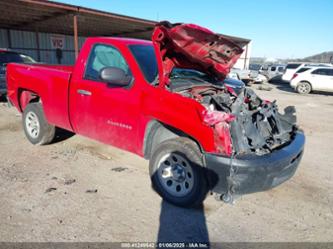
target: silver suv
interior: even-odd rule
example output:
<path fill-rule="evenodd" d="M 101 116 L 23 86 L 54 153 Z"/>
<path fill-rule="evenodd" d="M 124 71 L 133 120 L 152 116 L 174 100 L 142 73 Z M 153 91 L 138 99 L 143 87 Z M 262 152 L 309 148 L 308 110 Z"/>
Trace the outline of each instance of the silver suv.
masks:
<path fill-rule="evenodd" d="M 268 80 L 270 80 L 279 76 L 283 75 L 284 71 L 285 73 L 286 65 L 280 64 L 274 64 L 272 65 L 266 66 L 262 66 L 260 70 L 258 71 L 262 74 L 266 76 Z"/>

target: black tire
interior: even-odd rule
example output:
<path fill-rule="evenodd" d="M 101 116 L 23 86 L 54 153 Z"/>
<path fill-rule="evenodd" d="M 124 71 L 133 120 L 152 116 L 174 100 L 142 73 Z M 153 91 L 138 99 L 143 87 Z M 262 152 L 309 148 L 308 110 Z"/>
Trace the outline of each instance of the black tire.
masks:
<path fill-rule="evenodd" d="M 202 154 L 195 142 L 187 138 L 175 138 L 163 142 L 157 146 L 153 153 L 149 163 L 149 169 L 153 187 L 160 196 L 167 201 L 177 206 L 186 207 L 193 207 L 200 206 L 206 197 L 208 191 L 208 187 L 205 170 L 203 165 Z M 163 182 L 162 176 L 160 172 L 162 167 L 160 162 L 164 160 L 163 158 L 170 155 L 176 155 L 176 157 L 181 158 L 179 164 L 184 170 L 186 178 L 181 183 L 177 181 L 173 181 L 172 184 L 175 183 L 176 189 L 181 185 L 184 191 L 190 191 L 183 196 L 175 196 L 179 193 L 174 194 L 170 193 L 169 186 L 166 186 Z M 187 181 L 191 181 L 190 186 L 191 186 L 190 190 L 185 190 L 186 182 L 189 187 Z M 194 175 L 190 179 L 189 177 L 188 172 Z M 181 160 L 186 159 L 186 163 Z M 168 167 L 175 167 L 173 165 Z M 187 165 L 185 167 L 181 165 Z M 169 179 L 174 177 L 170 177 Z"/>
<path fill-rule="evenodd" d="M 297 84 L 296 91 L 301 94 L 308 94 L 312 91 L 312 87 L 310 83 L 305 81 L 301 81 L 303 82 L 300 82 Z"/>
<path fill-rule="evenodd" d="M 37 145 L 45 145 L 51 143 L 55 136 L 55 126 L 48 124 L 48 123 L 45 117 L 42 106 L 40 103 L 32 103 L 28 104 L 23 113 L 22 122 L 24 129 L 25 134 L 27 138 L 32 144 Z M 38 132 L 34 132 L 29 131 L 28 123 L 28 119 L 32 117 L 30 116 L 36 117 L 38 121 L 39 127 L 37 128 Z M 36 134 L 36 136 L 35 136 L 31 134 Z"/>

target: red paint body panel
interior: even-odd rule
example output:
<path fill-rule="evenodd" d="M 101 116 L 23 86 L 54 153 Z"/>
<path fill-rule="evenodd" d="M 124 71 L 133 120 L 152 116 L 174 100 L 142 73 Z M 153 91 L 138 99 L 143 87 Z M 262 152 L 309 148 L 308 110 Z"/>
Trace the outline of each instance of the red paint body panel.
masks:
<path fill-rule="evenodd" d="M 46 117 L 49 123 L 56 125 L 65 129 L 72 130 L 69 120 L 68 111 L 68 89 L 71 76 L 71 67 L 43 65 L 27 65 L 11 63 L 7 65 L 7 78 L 8 96 L 14 105 L 21 111 L 24 109 L 20 102 L 21 94 L 24 90 L 28 90 L 40 96 Z"/>
<path fill-rule="evenodd" d="M 192 24 L 175 24 L 173 25 L 168 22 L 160 22 L 155 28 L 152 37 L 158 59 L 160 84 L 162 88 L 169 83 L 169 75 L 174 67 L 194 69 L 210 74 L 221 80 L 223 80 L 229 72 L 232 67 L 240 57 L 243 51 L 243 49 L 233 42 L 205 28 Z"/>
<path fill-rule="evenodd" d="M 132 39 L 112 38 L 88 38 L 80 53 L 75 66 L 25 65 L 9 64 L 7 69 L 8 91 L 8 96 L 12 103 L 21 111 L 24 107 L 29 98 L 29 94 L 21 94 L 26 90 L 32 92 L 40 97 L 48 123 L 75 132 L 138 154 L 143 156 L 144 138 L 148 122 L 152 120 L 156 120 L 182 131 L 197 141 L 206 152 L 216 152 L 216 135 L 213 129 L 203 121 L 205 108 L 195 100 L 170 92 L 164 88 L 150 85 L 146 80 L 128 46 L 132 44 L 138 44 L 152 46 L 152 42 Z M 84 73 L 87 59 L 92 48 L 96 43 L 112 45 L 117 48 L 125 58 L 134 78 L 133 84 L 127 88 L 110 88 L 104 83 L 84 79 Z M 81 89 L 91 92 L 91 96 L 83 96 L 77 92 Z M 216 68 L 221 76 L 227 70 Z M 158 58 L 159 63 L 162 64 L 162 59 Z"/>

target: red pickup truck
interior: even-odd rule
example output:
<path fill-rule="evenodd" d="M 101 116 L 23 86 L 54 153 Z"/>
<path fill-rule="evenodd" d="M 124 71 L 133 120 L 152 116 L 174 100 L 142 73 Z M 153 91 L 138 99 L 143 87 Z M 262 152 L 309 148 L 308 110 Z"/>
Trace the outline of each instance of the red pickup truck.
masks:
<path fill-rule="evenodd" d="M 74 66 L 62 66 L 9 64 L 7 69 L 8 91 L 9 100 L 23 115 L 23 125 L 26 136 L 32 144 L 44 145 L 50 143 L 55 135 L 55 128 L 59 127 L 103 142 L 137 154 L 149 160 L 150 173 L 153 187 L 167 201 L 180 206 L 192 206 L 201 204 L 208 192 L 217 193 L 218 198 L 227 202 L 239 195 L 261 191 L 274 187 L 292 177 L 302 157 L 305 140 L 303 133 L 296 125 L 295 109 L 288 106 L 281 115 L 275 103 L 260 99 L 251 89 L 245 88 L 237 93 L 231 88 L 221 83 L 242 52 L 241 48 L 229 40 L 204 28 L 190 24 L 171 24 L 163 21 L 155 27 L 151 41 L 133 39 L 100 37 L 87 39 Z"/>

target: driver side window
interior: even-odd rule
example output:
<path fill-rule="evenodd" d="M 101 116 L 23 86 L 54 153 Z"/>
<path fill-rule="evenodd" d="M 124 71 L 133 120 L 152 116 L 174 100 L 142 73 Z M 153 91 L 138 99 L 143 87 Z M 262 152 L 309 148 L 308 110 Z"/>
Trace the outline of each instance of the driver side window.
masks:
<path fill-rule="evenodd" d="M 93 48 L 90 54 L 86 68 L 84 78 L 90 80 L 101 81 L 99 73 L 103 68 L 108 67 L 115 67 L 124 70 L 126 75 L 131 75 L 129 67 L 124 58 L 119 51 L 115 48 L 111 46 L 107 45 L 97 44 Z"/>

